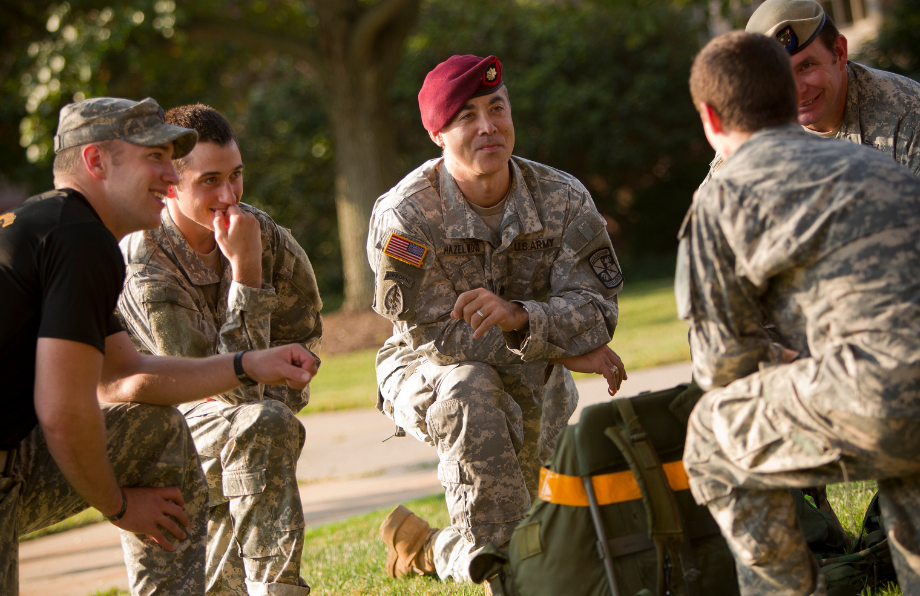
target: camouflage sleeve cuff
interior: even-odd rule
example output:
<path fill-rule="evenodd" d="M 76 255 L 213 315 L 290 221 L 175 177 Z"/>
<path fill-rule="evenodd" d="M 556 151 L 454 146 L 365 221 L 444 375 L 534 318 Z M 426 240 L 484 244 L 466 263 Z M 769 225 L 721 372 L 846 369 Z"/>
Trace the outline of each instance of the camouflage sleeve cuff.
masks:
<path fill-rule="evenodd" d="M 262 288 L 254 288 L 232 281 L 229 290 L 227 304 L 228 310 L 248 312 L 254 314 L 262 315 L 271 314 L 279 304 L 277 295 L 273 287 L 265 284 Z"/>
<path fill-rule="evenodd" d="M 550 347 L 548 343 L 549 323 L 547 314 L 542 303 L 535 301 L 519 301 L 515 300 L 511 303 L 520 304 L 528 313 L 528 324 L 521 330 L 506 332 L 504 335 L 507 347 L 513 352 L 519 355 L 526 362 L 556 357 L 556 355 L 546 355 Z M 565 355 L 560 351 L 560 355 Z"/>

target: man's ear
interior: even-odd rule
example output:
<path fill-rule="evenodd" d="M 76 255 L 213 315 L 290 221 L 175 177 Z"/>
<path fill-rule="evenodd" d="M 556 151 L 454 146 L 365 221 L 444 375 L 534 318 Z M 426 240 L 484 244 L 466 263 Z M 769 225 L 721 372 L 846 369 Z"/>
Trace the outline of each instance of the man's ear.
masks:
<path fill-rule="evenodd" d="M 834 47 L 835 55 L 840 69 L 845 71 L 848 58 L 848 42 L 846 37 L 842 35 L 838 35 Z"/>
<path fill-rule="evenodd" d="M 704 129 L 708 127 L 710 130 L 716 134 L 724 134 L 724 126 L 718 113 L 713 107 L 708 104 L 701 102 L 699 105 L 699 111 L 701 119 L 703 123 Z"/>
<path fill-rule="evenodd" d="M 442 135 L 440 130 L 435 132 L 428 131 L 429 136 L 433 142 L 437 145 L 442 148 L 445 146 Z"/>
<path fill-rule="evenodd" d="M 102 150 L 97 145 L 89 144 L 84 147 L 81 153 L 84 167 L 91 177 L 102 180 L 107 177 L 107 164 Z"/>

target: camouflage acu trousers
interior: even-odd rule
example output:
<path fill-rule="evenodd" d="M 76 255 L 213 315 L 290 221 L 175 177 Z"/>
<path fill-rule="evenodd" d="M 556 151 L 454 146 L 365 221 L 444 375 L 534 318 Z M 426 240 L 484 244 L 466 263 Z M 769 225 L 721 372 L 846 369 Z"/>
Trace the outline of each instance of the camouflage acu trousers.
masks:
<path fill-rule="evenodd" d="M 744 596 L 824 594 L 824 586 L 796 519 L 794 502 L 785 488 L 821 485 L 851 480 L 879 479 L 879 499 L 897 574 L 904 594 L 920 594 L 920 420 L 865 417 L 837 410 L 823 411 L 808 398 L 815 376 L 828 373 L 811 358 L 765 369 L 705 395 L 692 412 L 684 459 L 695 500 L 708 505 L 735 555 L 741 591 Z M 859 397 L 843 392 L 848 383 L 838 383 L 840 401 Z"/>
<path fill-rule="evenodd" d="M 204 575 L 207 489 L 196 452 L 184 419 L 174 407 L 140 404 L 103 404 L 102 408 L 107 431 L 108 455 L 119 483 L 129 487 L 180 487 L 185 501 L 185 510 L 192 524 L 187 528 L 188 538 L 180 541 L 164 530 L 165 536 L 177 546 L 175 552 L 168 552 L 142 535 L 120 531 L 132 594 L 157 595 L 205 594 Z M 5 596 L 18 594 L 18 536 L 46 527 L 86 509 L 88 505 L 66 481 L 49 453 L 41 428 L 37 427 L 20 444 L 11 477 L 0 477 L 0 558 L 5 568 L 0 575 L 0 594 Z"/>
<path fill-rule="evenodd" d="M 469 582 L 469 560 L 490 542 L 500 545 L 509 541 L 513 530 L 529 509 L 536 493 L 541 459 L 551 453 L 559 433 L 565 426 L 577 403 L 577 392 L 569 374 L 556 367 L 546 388 L 528 388 L 522 383 L 519 367 L 495 367 L 477 361 L 442 366 L 420 359 L 417 363 L 384 379 L 379 389 L 389 403 L 384 407 L 407 432 L 435 446 L 439 455 L 438 476 L 443 488 L 452 525 L 441 530 L 434 540 L 434 561 L 440 579 Z"/>
<path fill-rule="evenodd" d="M 307 596 L 310 587 L 299 577 L 305 525 L 296 476 L 296 465 L 305 440 L 304 427 L 287 406 L 275 399 L 230 406 L 219 401 L 200 402 L 185 412 L 207 478 L 210 504 L 208 526 L 206 579 L 208 595 L 260 596 L 265 595 Z"/>

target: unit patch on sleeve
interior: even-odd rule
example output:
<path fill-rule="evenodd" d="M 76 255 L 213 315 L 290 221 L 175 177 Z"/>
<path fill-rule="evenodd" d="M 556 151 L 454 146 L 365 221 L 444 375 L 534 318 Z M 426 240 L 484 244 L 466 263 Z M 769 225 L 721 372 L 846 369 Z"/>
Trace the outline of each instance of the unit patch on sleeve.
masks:
<path fill-rule="evenodd" d="M 423 260 L 426 254 L 428 249 L 424 246 L 395 233 L 391 233 L 384 246 L 383 253 L 386 255 L 411 265 L 421 268 Z"/>
<path fill-rule="evenodd" d="M 402 292 L 398 284 L 393 284 L 387 291 L 384 297 L 383 304 L 384 313 L 393 317 L 397 316 L 402 313 L 404 304 Z"/>
<path fill-rule="evenodd" d="M 603 248 L 591 254 L 589 261 L 598 279 L 608 288 L 613 288 L 622 283 L 623 277 L 609 248 Z"/>

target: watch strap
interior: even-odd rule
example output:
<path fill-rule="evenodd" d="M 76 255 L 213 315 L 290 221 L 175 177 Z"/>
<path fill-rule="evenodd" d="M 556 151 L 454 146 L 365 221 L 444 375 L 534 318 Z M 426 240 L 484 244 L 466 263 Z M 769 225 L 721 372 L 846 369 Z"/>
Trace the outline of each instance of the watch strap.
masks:
<path fill-rule="evenodd" d="M 242 363 L 243 354 L 251 350 L 243 350 L 236 353 L 233 360 L 234 371 L 237 378 L 244 386 L 252 386 L 258 384 L 258 382 L 249 377 L 245 372 Z"/>
<path fill-rule="evenodd" d="M 104 516 L 105 520 L 113 523 L 118 521 L 122 519 L 126 513 L 128 503 L 127 496 L 123 488 L 120 488 L 123 499 L 121 509 L 115 514 L 111 516 Z"/>

